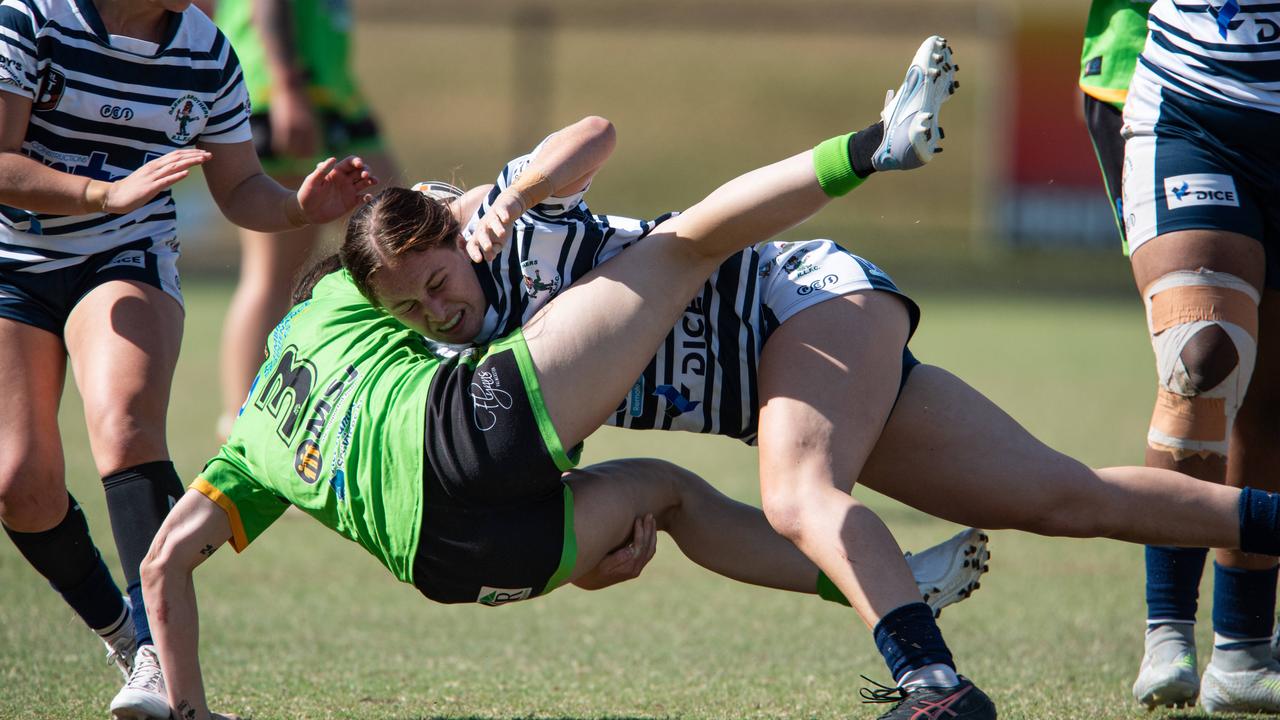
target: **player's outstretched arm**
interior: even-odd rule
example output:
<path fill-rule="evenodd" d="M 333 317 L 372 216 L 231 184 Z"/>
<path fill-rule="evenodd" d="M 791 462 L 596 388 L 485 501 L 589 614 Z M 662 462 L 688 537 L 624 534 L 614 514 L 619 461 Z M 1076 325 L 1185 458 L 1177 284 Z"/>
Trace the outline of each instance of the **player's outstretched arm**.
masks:
<path fill-rule="evenodd" d="M 67 215 L 98 213 L 126 213 L 144 205 L 159 193 L 187 176 L 189 169 L 206 161 L 209 153 L 193 148 L 175 150 L 147 163 L 121 180 L 112 182 L 89 178 L 57 170 L 22 153 L 21 149 L 28 128 L 32 104 L 31 100 L 9 92 L 0 92 L 0 203 L 34 212 Z"/>
<path fill-rule="evenodd" d="M 611 122 L 599 116 L 588 116 L 556 132 L 545 141 L 532 161 L 521 173 L 493 202 L 490 209 L 467 240 L 467 251 L 473 262 L 491 261 L 502 248 L 516 219 L 539 202 L 551 196 L 576 193 L 584 188 L 609 158 L 616 145 L 616 132 Z"/>
<path fill-rule="evenodd" d="M 210 714 L 206 702 L 198 656 L 198 616 L 193 578 L 193 570 L 232 537 L 230 522 L 224 510 L 199 492 L 190 489 L 173 508 L 155 537 L 141 568 L 144 598 L 157 653 L 166 683 L 170 706 L 174 716 L 183 720 L 199 720 L 222 717 Z"/>
<path fill-rule="evenodd" d="M 308 224 L 321 224 L 336 220 L 371 198 L 367 190 L 377 182 L 359 157 L 330 158 L 320 164 L 304 180 L 297 192 L 286 189 L 264 172 L 250 140 L 237 143 L 202 143 L 201 148 L 211 154 L 204 163 L 205 178 L 211 194 L 224 216 L 240 227 L 261 232 L 279 232 L 298 228 Z"/>

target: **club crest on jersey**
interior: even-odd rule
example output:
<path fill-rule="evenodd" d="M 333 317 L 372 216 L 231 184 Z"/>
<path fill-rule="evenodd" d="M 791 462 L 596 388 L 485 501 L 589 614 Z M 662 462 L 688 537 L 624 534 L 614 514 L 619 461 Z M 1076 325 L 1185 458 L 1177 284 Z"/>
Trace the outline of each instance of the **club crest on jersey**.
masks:
<path fill-rule="evenodd" d="M 191 94 L 186 94 L 174 101 L 168 110 L 168 114 L 174 121 L 174 128 L 166 133 L 170 140 L 176 143 L 184 144 L 190 141 L 202 128 L 209 115 L 209 108 L 203 101 Z"/>
<path fill-rule="evenodd" d="M 548 293 L 549 297 L 555 295 L 561 287 L 562 280 L 559 274 L 553 271 L 549 279 L 544 279 L 541 275 L 537 260 L 526 260 L 521 263 L 521 270 L 523 277 L 523 283 L 526 295 L 532 299 L 537 299 L 543 292 Z"/>
<path fill-rule="evenodd" d="M 1233 178 L 1229 175 L 1205 173 L 1193 173 L 1164 178 L 1164 183 L 1168 210 L 1175 210 L 1187 207 L 1206 205 L 1216 205 L 1240 207 L 1239 198 Z"/>

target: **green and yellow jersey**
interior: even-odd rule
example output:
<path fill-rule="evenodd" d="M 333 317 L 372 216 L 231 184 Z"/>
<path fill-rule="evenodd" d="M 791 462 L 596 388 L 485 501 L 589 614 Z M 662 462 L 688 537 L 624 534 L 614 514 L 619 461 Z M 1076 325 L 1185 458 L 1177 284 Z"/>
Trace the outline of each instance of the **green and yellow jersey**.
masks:
<path fill-rule="evenodd" d="M 293 505 L 369 551 L 400 580 L 411 583 L 423 512 L 424 428 L 428 390 L 442 363 L 431 355 L 421 336 L 367 302 L 345 270 L 329 274 L 316 285 L 312 299 L 294 307 L 269 337 L 266 357 L 228 441 L 191 486 L 221 506 L 231 519 L 234 549 L 241 551 Z"/>
<path fill-rule="evenodd" d="M 1128 87 L 1147 36 L 1147 17 L 1151 4 L 1150 0 L 1093 0 L 1087 22 L 1081 60 L 1080 88 L 1088 95 L 1122 109 L 1127 96 Z"/>

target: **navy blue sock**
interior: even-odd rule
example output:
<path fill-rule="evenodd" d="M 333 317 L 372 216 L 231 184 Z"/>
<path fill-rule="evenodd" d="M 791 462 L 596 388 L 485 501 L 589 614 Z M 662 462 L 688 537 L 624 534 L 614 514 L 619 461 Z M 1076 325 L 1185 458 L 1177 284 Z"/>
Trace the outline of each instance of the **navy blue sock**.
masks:
<path fill-rule="evenodd" d="M 112 522 L 113 533 L 132 604 L 132 613 L 138 645 L 143 645 L 152 643 L 142 592 L 139 569 L 155 535 L 171 507 L 181 498 L 183 488 L 171 461 L 158 461 L 140 465 L 117 472 L 103 478 L 108 509 Z"/>
<path fill-rule="evenodd" d="M 85 516 L 74 498 L 68 493 L 68 512 L 59 524 L 49 530 L 32 533 L 16 532 L 6 526 L 5 531 L 23 556 L 51 585 L 91 629 L 100 630 L 108 628 L 119 621 L 124 609 L 124 604 L 118 587 L 112 578 L 91 538 Z"/>
<path fill-rule="evenodd" d="M 928 605 L 921 601 L 899 607 L 882 617 L 873 632 L 875 643 L 884 658 L 895 682 L 907 673 L 930 664 L 941 663 L 955 669 L 955 664 Z"/>
<path fill-rule="evenodd" d="M 1223 566 L 1215 562 L 1215 576 L 1213 620 L 1215 634 L 1242 642 L 1233 643 L 1231 647 L 1269 643 L 1273 627 L 1276 598 L 1277 567 L 1264 570 L 1250 570 Z"/>
<path fill-rule="evenodd" d="M 1208 548 L 1184 548 L 1147 546 L 1145 550 L 1146 570 L 1146 592 L 1148 625 L 1158 624 L 1162 621 L 1194 623 L 1196 618 L 1199 586 Z"/>
<path fill-rule="evenodd" d="M 1245 552 L 1269 555 L 1280 555 L 1280 494 L 1245 487 L 1241 492 L 1239 510 L 1240 534 L 1240 544 L 1239 549 Z"/>

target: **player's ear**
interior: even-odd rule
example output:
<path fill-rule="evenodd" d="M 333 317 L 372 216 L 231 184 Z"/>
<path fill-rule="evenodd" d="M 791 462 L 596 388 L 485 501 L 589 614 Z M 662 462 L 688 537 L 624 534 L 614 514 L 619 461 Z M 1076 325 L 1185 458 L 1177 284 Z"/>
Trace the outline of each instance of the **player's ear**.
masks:
<path fill-rule="evenodd" d="M 455 234 L 454 242 L 456 249 L 462 252 L 466 252 L 466 240 L 463 233 L 460 231 Z"/>

